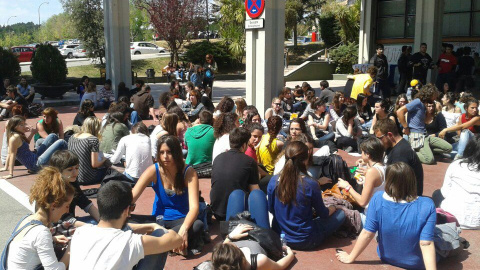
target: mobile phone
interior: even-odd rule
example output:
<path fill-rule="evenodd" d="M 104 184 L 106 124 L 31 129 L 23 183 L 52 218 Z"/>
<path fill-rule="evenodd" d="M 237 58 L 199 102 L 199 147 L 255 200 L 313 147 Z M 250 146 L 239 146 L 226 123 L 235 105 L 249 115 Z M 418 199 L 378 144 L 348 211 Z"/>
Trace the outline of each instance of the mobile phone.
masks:
<path fill-rule="evenodd" d="M 337 248 L 336 251 L 336 253 L 343 252 L 343 249 L 341 249 Z"/>

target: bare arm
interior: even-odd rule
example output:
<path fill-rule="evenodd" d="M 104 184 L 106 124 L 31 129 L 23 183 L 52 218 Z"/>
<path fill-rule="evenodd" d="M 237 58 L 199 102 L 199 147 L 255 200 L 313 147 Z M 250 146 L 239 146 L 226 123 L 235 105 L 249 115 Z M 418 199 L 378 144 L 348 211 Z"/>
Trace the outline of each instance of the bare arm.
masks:
<path fill-rule="evenodd" d="M 199 211 L 199 183 L 197 174 L 194 169 L 191 167 L 187 169 L 186 178 L 185 176 L 188 186 L 189 211 L 186 216 L 184 222 L 180 228 L 178 233 L 183 239 L 183 243 L 180 250 L 185 250 L 188 246 L 188 231 L 191 227 L 197 218 Z"/>
<path fill-rule="evenodd" d="M 435 247 L 433 241 L 422 241 L 424 240 L 420 241 L 420 247 L 422 254 L 422 255 L 426 270 L 435 270 L 437 269 L 436 264 L 436 256 Z"/>
<path fill-rule="evenodd" d="M 57 118 L 59 126 L 59 139 L 64 139 L 64 131 L 63 124 L 61 120 Z"/>
<path fill-rule="evenodd" d="M 405 117 L 408 110 L 406 106 L 402 106 L 401 108 L 397 110 L 396 114 L 398 119 L 400 123 L 404 128 L 408 127 L 408 124 Z"/>
<path fill-rule="evenodd" d="M 376 114 L 373 118 L 371 127 L 370 128 L 369 134 L 370 132 L 370 134 L 374 134 L 374 127 L 377 121 L 377 119 Z"/>
<path fill-rule="evenodd" d="M 261 254 L 258 255 L 257 262 L 257 269 L 260 270 L 282 270 L 287 269 L 290 264 L 291 264 L 295 257 L 295 256 L 292 250 L 288 247 L 286 248 L 287 256 L 283 257 L 283 258 L 276 262 L 270 259 L 265 255 Z"/>
<path fill-rule="evenodd" d="M 94 218 L 97 222 L 98 221 L 100 220 L 99 212 L 98 208 L 94 205 L 92 205 L 89 210 L 88 213 L 89 211 L 90 216 Z"/>
<path fill-rule="evenodd" d="M 346 252 L 338 252 L 336 255 L 338 260 L 339 260 L 344 263 L 348 264 L 354 262 L 356 259 L 364 250 L 375 236 L 375 233 L 370 232 L 363 229 L 359 236 L 351 253 L 349 254 Z"/>
<path fill-rule="evenodd" d="M 167 233 L 160 237 L 156 237 L 147 235 L 142 235 L 142 242 L 144 250 L 144 254 L 145 256 L 154 254 L 158 254 L 163 253 L 176 248 L 182 244 L 182 239 L 177 233 L 170 229 Z"/>
<path fill-rule="evenodd" d="M 142 174 L 134 187 L 132 191 L 133 197 L 132 203 L 135 203 L 143 192 L 146 187 L 151 183 L 156 183 L 157 179 L 156 178 L 156 170 L 155 165 L 150 165 Z"/>
<path fill-rule="evenodd" d="M 266 110 L 265 115 L 265 121 L 269 119 L 273 114 L 273 109 L 270 108 Z"/>
<path fill-rule="evenodd" d="M 45 139 L 49 134 L 46 132 L 42 124 L 38 122 L 37 121 L 36 128 L 37 126 L 37 131 L 40 136 Z"/>
<path fill-rule="evenodd" d="M 10 138 L 9 143 L 8 154 L 6 160 L 5 167 L 0 171 L 4 171 L 8 170 L 10 174 L 5 177 L 5 178 L 9 178 L 13 177 L 13 173 L 16 156 L 18 147 L 20 147 L 22 143 L 21 138 L 17 135 L 15 134 Z"/>
<path fill-rule="evenodd" d="M 313 121 L 313 117 L 310 115 L 308 115 L 308 124 L 312 138 L 314 139 L 318 139 L 316 137 L 315 127 L 315 123 Z"/>
<path fill-rule="evenodd" d="M 91 166 L 94 168 L 98 168 L 102 166 L 107 159 L 105 158 L 99 161 L 98 159 L 99 155 L 99 152 L 92 152 L 91 155 Z"/>
<path fill-rule="evenodd" d="M 361 194 L 360 194 L 352 188 L 349 189 L 349 192 L 355 200 L 361 207 L 365 208 L 368 204 L 370 200 L 373 195 L 373 191 L 375 187 L 381 185 L 381 176 L 377 169 L 373 168 L 369 168 L 366 173 L 364 186 Z M 346 188 L 351 185 L 342 179 L 339 179 L 338 184 L 340 188 Z"/>

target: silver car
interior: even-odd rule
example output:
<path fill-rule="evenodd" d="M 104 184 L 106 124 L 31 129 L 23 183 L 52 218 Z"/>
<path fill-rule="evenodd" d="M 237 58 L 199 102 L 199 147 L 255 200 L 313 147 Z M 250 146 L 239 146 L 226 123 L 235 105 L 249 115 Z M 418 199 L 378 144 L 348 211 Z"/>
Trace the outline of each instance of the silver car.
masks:
<path fill-rule="evenodd" d="M 166 52 L 165 48 L 161 47 L 158 46 L 152 43 L 146 42 L 133 42 L 131 43 L 130 44 L 131 54 L 136 55 L 144 54 L 148 54 L 165 53 Z"/>
<path fill-rule="evenodd" d="M 73 56 L 76 58 L 83 58 L 87 57 L 87 52 L 84 46 L 82 45 L 80 45 L 74 49 Z"/>
<path fill-rule="evenodd" d="M 74 57 L 73 52 L 74 54 L 74 49 L 80 45 L 81 44 L 72 44 L 68 45 L 63 45 L 59 47 L 59 50 L 62 56 L 70 59 Z"/>

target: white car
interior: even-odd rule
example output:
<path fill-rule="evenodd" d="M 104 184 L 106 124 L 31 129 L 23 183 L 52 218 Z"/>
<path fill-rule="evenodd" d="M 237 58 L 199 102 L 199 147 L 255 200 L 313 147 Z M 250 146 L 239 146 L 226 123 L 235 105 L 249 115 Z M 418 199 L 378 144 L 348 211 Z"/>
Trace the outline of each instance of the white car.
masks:
<path fill-rule="evenodd" d="M 87 52 L 84 46 L 83 45 L 79 45 L 79 46 L 75 48 L 73 52 L 73 56 L 76 58 L 83 58 L 87 57 Z"/>
<path fill-rule="evenodd" d="M 146 42 L 133 42 L 131 43 L 130 44 L 131 54 L 136 55 L 144 54 L 148 54 L 165 53 L 166 52 L 165 48 L 161 47 L 158 46 L 152 43 Z"/>
<path fill-rule="evenodd" d="M 74 49 L 80 45 L 81 44 L 73 44 L 69 45 L 63 45 L 59 47 L 59 50 L 62 56 L 70 59 L 74 57 L 73 52 L 74 54 Z"/>

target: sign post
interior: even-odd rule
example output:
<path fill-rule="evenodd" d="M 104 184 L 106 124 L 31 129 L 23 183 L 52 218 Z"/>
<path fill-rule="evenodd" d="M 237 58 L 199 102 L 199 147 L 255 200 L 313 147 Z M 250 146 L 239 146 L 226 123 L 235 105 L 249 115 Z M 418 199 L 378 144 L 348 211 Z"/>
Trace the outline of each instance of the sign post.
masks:
<path fill-rule="evenodd" d="M 245 0 L 245 7 L 247 15 L 247 19 L 245 23 L 246 33 L 246 103 L 255 105 L 262 117 L 266 109 L 270 107 L 272 98 L 278 95 L 284 85 L 283 55 L 284 51 L 285 13 L 285 1 L 271 0 Z"/>

